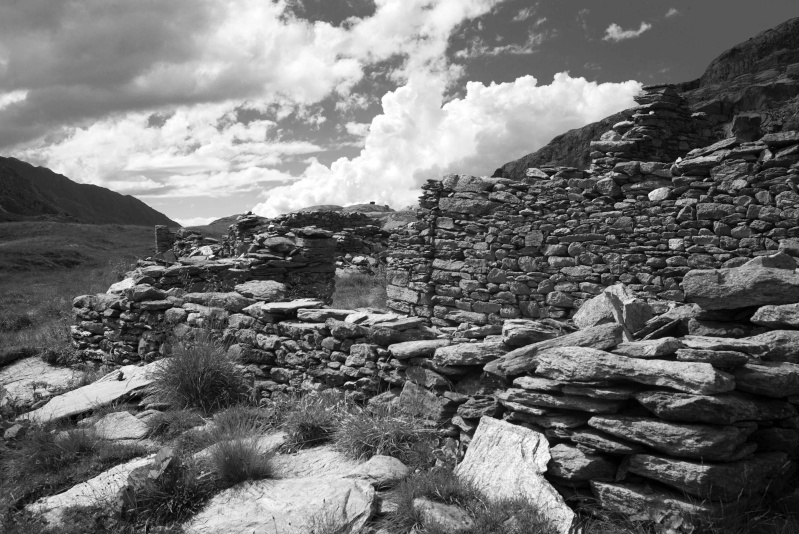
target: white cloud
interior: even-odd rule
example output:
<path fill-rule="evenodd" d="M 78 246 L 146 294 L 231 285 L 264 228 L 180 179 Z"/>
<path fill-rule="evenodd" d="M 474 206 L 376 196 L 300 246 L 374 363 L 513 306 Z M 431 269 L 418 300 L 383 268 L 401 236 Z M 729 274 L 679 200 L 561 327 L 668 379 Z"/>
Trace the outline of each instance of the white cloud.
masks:
<path fill-rule="evenodd" d="M 456 57 L 463 59 L 486 56 L 513 55 L 529 55 L 535 53 L 543 41 L 550 36 L 550 32 L 535 33 L 537 32 L 530 32 L 525 42 L 520 44 L 516 43 L 512 44 L 491 47 L 485 44 L 483 40 L 479 38 L 472 41 L 467 48 L 455 52 Z"/>
<path fill-rule="evenodd" d="M 398 206 L 415 204 L 422 184 L 429 178 L 439 178 L 447 172 L 489 175 L 500 165 L 539 148 L 564 131 L 578 127 L 634 105 L 633 96 L 639 92 L 641 85 L 636 82 L 598 84 L 560 72 L 549 85 L 538 86 L 535 77 L 526 76 L 509 83 L 485 85 L 478 82 L 468 82 L 465 97 L 444 103 L 446 83 L 443 77 L 414 77 L 404 86 L 385 95 L 382 100 L 383 113 L 374 118 L 360 155 L 351 159 L 341 158 L 328 167 L 313 159 L 301 179 L 291 184 L 270 189 L 263 202 L 252 210 L 267 217 L 315 204 L 343 204 L 372 201 Z"/>
<path fill-rule="evenodd" d="M 23 101 L 26 99 L 28 91 L 26 90 L 16 90 L 5 93 L 0 93 L 0 110 L 13 104 L 19 102 Z"/>
<path fill-rule="evenodd" d="M 348 134 L 358 137 L 365 137 L 368 133 L 370 125 L 367 123 L 347 122 L 345 125 L 345 129 Z"/>
<path fill-rule="evenodd" d="M 680 13 L 677 9 L 672 7 L 672 8 L 669 9 L 665 15 L 665 17 L 669 18 L 680 14 Z"/>
<path fill-rule="evenodd" d="M 512 20 L 518 22 L 524 21 L 531 17 L 535 14 L 537 5 L 536 7 L 530 7 L 522 9 L 514 16 Z"/>
<path fill-rule="evenodd" d="M 638 30 L 623 30 L 617 23 L 612 23 L 605 31 L 605 35 L 602 40 L 617 42 L 638 37 L 653 27 L 652 25 L 642 21 Z"/>

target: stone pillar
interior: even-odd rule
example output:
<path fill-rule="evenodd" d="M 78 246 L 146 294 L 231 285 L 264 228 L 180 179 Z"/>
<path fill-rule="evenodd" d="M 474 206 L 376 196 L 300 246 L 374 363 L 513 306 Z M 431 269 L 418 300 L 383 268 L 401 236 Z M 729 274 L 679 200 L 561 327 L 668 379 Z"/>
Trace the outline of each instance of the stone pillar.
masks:
<path fill-rule="evenodd" d="M 155 225 L 155 249 L 156 253 L 162 253 L 171 249 L 175 240 L 175 234 L 169 230 L 167 226 L 161 225 Z"/>

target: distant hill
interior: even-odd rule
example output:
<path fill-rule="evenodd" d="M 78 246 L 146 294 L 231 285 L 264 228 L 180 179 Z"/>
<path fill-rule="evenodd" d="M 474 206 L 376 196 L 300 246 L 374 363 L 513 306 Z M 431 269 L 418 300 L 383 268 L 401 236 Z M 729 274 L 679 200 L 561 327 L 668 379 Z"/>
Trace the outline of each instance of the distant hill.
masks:
<path fill-rule="evenodd" d="M 44 167 L 37 167 L 14 158 L 0 157 L 0 222 L 34 220 L 47 220 L 96 224 L 115 224 L 149 226 L 162 225 L 180 228 L 179 224 L 130 195 L 123 195 L 99 186 L 88 184 L 79 184 Z"/>
<path fill-rule="evenodd" d="M 736 115 L 745 114 L 757 117 L 764 132 L 797 129 L 799 125 L 799 16 L 764 31 L 724 52 L 712 61 L 699 79 L 675 85 L 694 112 L 705 112 L 714 124 L 719 137 L 728 137 L 731 123 Z M 527 168 L 548 165 L 587 168 L 590 162 L 590 142 L 596 140 L 616 122 L 624 119 L 625 111 L 578 129 L 574 129 L 556 137 L 548 144 L 537 151 L 505 164 L 494 172 L 494 176 L 523 180 Z"/>

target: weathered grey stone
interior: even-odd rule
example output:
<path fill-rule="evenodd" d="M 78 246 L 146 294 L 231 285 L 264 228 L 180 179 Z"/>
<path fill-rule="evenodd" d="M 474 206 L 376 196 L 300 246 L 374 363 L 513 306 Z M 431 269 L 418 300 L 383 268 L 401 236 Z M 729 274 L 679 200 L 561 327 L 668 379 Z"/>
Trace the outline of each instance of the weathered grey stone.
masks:
<path fill-rule="evenodd" d="M 596 481 L 590 483 L 592 491 L 603 509 L 623 514 L 634 520 L 651 520 L 669 522 L 669 518 L 693 517 L 698 518 L 707 517 L 713 512 L 713 508 L 705 504 L 697 503 L 693 499 L 688 499 L 676 492 L 670 492 L 659 490 L 654 490 L 647 484 L 614 484 Z"/>
<path fill-rule="evenodd" d="M 566 395 L 574 395 L 591 397 L 596 399 L 619 400 L 625 400 L 630 398 L 641 388 L 634 386 L 627 387 L 623 386 L 616 386 L 612 387 L 584 385 L 579 382 L 574 384 L 567 384 L 562 387 L 561 392 Z"/>
<path fill-rule="evenodd" d="M 537 374 L 556 380 L 583 381 L 600 380 L 630 381 L 643 384 L 664 386 L 691 393 L 708 394 L 720 393 L 734 389 L 735 382 L 732 376 L 717 370 L 705 363 L 670 362 L 661 360 L 645 360 L 616 355 L 593 349 L 578 347 L 546 349 L 535 356 Z"/>
<path fill-rule="evenodd" d="M 399 360 L 404 360 L 412 358 L 432 356 L 436 349 L 448 346 L 451 342 L 447 339 L 436 339 L 434 340 L 425 340 L 404 342 L 393 344 L 388 346 L 389 351 L 393 357 Z"/>
<path fill-rule="evenodd" d="M 799 328 L 799 303 L 791 303 L 793 304 L 775 305 L 769 305 L 759 308 L 755 313 L 750 320 L 755 324 L 772 328 Z"/>
<path fill-rule="evenodd" d="M 575 415 L 571 414 L 565 415 L 546 415 L 542 416 L 530 414 L 522 412 L 508 412 L 502 416 L 505 420 L 513 422 L 518 421 L 526 422 L 534 424 L 544 429 L 558 429 L 565 430 L 572 429 L 584 426 L 590 417 L 589 415 Z"/>
<path fill-rule="evenodd" d="M 790 304 L 799 301 L 799 274 L 794 273 L 795 263 L 793 268 L 762 267 L 764 259 L 758 262 L 756 258 L 737 268 L 706 270 L 694 270 L 687 273 L 682 283 L 687 301 L 698 303 L 703 309 L 711 310 L 743 308 L 753 306 Z M 777 255 L 785 256 L 793 263 L 793 259 L 783 253 Z"/>
<path fill-rule="evenodd" d="M 635 394 L 636 400 L 663 420 L 727 425 L 742 421 L 764 421 L 794 417 L 797 413 L 795 408 L 787 402 L 763 399 L 735 392 L 712 395 L 695 395 L 670 391 L 648 391 Z"/>
<path fill-rule="evenodd" d="M 609 350 L 614 348 L 622 341 L 623 327 L 617 324 L 605 324 L 562 336 L 516 349 L 488 364 L 484 368 L 485 372 L 507 376 L 515 376 L 535 368 L 536 364 L 535 357 L 542 350 L 558 347 L 587 347 L 602 350 Z"/>
<path fill-rule="evenodd" d="M 618 437 L 646 445 L 671 456 L 702 459 L 712 461 L 729 461 L 741 458 L 752 452 L 756 447 L 745 443 L 748 437 L 756 429 L 756 425 L 748 426 L 717 426 L 666 422 L 655 419 L 633 416 L 618 416 L 594 416 L 588 422 L 589 426 Z"/>
<path fill-rule="evenodd" d="M 356 311 L 343 309 L 321 308 L 323 309 L 301 309 L 297 310 L 297 318 L 299 321 L 315 323 L 324 323 L 330 318 L 342 321 L 355 312 Z"/>
<path fill-rule="evenodd" d="M 137 440 L 145 438 L 149 432 L 148 426 L 142 421 L 126 411 L 113 412 L 103 417 L 94 424 L 94 430 L 98 437 L 108 440 Z"/>
<path fill-rule="evenodd" d="M 595 399 L 589 397 L 571 396 L 557 396 L 529 391 L 522 389 L 513 389 L 513 388 L 496 395 L 501 400 L 508 401 L 532 406 L 548 408 L 557 408 L 562 409 L 606 414 L 615 413 L 619 410 L 623 403 L 619 401 Z"/>
<path fill-rule="evenodd" d="M 643 328 L 653 315 L 651 307 L 644 301 L 635 298 L 631 292 L 621 283 L 607 288 L 599 295 L 585 302 L 580 308 L 573 318 L 574 322 L 580 329 L 584 329 L 608 323 L 614 323 L 622 324 L 631 332 L 635 332 Z"/>
<path fill-rule="evenodd" d="M 214 496 L 184 527 L 186 534 L 209 534 L 223 532 L 234 534 L 275 531 L 280 532 L 311 532 L 316 522 L 324 520 L 334 523 L 330 527 L 346 532 L 359 532 L 371 516 L 375 498 L 375 490 L 367 481 L 334 477 L 313 477 L 257 481 L 235 486 Z"/>
<path fill-rule="evenodd" d="M 663 483 L 697 497 L 718 500 L 731 501 L 752 495 L 762 496 L 774 479 L 784 474 L 788 466 L 786 453 L 767 452 L 754 455 L 748 459 L 725 463 L 712 463 L 688 461 L 647 454 L 637 454 L 631 456 L 627 467 L 628 471 Z"/>
<path fill-rule="evenodd" d="M 503 323 L 502 330 L 502 336 L 503 342 L 510 346 L 519 347 L 546 340 L 555 338 L 565 333 L 563 327 L 558 327 L 549 322 L 524 319 L 508 319 Z"/>
<path fill-rule="evenodd" d="M 765 354 L 769 349 L 768 345 L 755 339 L 756 336 L 751 338 L 735 339 L 729 339 L 713 337 L 699 336 L 693 336 L 689 335 L 680 338 L 680 342 L 688 349 L 715 351 L 735 351 L 757 356 Z"/>
<path fill-rule="evenodd" d="M 765 345 L 768 349 L 760 355 L 763 360 L 799 364 L 799 331 L 787 330 L 775 330 L 747 338 L 748 340 Z"/>
<path fill-rule="evenodd" d="M 455 473 L 458 478 L 472 485 L 489 499 L 495 501 L 524 497 L 539 510 L 546 527 L 553 532 L 567 534 L 572 532 L 575 525 L 575 515 L 557 492 L 542 476 L 551 458 L 547 440 L 542 434 L 498 420 L 483 416 L 462 462 L 457 467 Z"/>
<path fill-rule="evenodd" d="M 559 444 L 550 449 L 551 459 L 548 465 L 547 475 L 571 482 L 592 480 L 601 481 L 614 481 L 618 465 L 601 455 L 595 454 L 588 454 L 571 445 Z"/>
<path fill-rule="evenodd" d="M 454 413 L 456 408 L 452 406 L 442 397 L 437 396 L 435 393 L 410 381 L 406 381 L 399 398 L 399 405 L 403 410 L 430 420 L 443 422 Z"/>
<path fill-rule="evenodd" d="M 751 363 L 733 371 L 736 383 L 736 389 L 754 394 L 777 398 L 799 395 L 799 364 L 783 362 L 761 362 L 756 364 Z"/>
<path fill-rule="evenodd" d="M 439 199 L 439 206 L 442 211 L 476 215 L 484 215 L 502 204 L 484 199 L 475 199 L 452 197 L 448 197 Z"/>
<path fill-rule="evenodd" d="M 508 352 L 507 347 L 501 342 L 485 342 L 481 343 L 464 343 L 436 348 L 432 361 L 437 365 L 453 366 L 472 365 L 483 365 L 500 357 Z"/>
<path fill-rule="evenodd" d="M 613 353 L 634 358 L 663 358 L 675 354 L 678 349 L 685 348 L 681 341 L 673 337 L 665 337 L 657 339 L 626 342 L 619 344 L 613 351 Z"/>
<path fill-rule="evenodd" d="M 596 450 L 612 454 L 616 454 L 625 455 L 644 451 L 645 447 L 636 443 L 624 440 L 597 430 L 588 428 L 573 430 L 569 431 L 568 438 L 575 443 L 591 450 Z"/>
<path fill-rule="evenodd" d="M 450 532 L 455 533 L 466 532 L 472 529 L 474 525 L 474 521 L 466 510 L 456 505 L 438 502 L 425 498 L 415 498 L 412 504 L 414 511 L 421 516 L 422 524 L 428 527 L 433 527 L 449 533 Z"/>
<path fill-rule="evenodd" d="M 306 308 L 310 309 L 315 308 L 319 308 L 324 305 L 323 301 L 314 299 L 304 298 L 286 302 L 258 302 L 243 309 L 244 312 L 254 317 L 259 318 L 261 314 L 274 315 L 290 315 L 294 314 L 300 309 Z"/>
<path fill-rule="evenodd" d="M 254 303 L 253 299 L 247 298 L 236 292 L 210 292 L 206 293 L 188 293 L 181 298 L 186 302 L 214 308 L 220 308 L 233 313 L 238 313 Z"/>
<path fill-rule="evenodd" d="M 492 182 L 483 178 L 474 176 L 460 174 L 447 174 L 443 176 L 442 184 L 446 189 L 458 192 L 471 192 L 480 193 L 488 190 L 493 186 Z"/>
<path fill-rule="evenodd" d="M 476 396 L 470 398 L 468 401 L 458 407 L 457 412 L 459 416 L 469 419 L 477 419 L 484 416 L 493 417 L 499 413 L 500 409 L 499 403 L 495 397 L 489 396 Z"/>
<path fill-rule="evenodd" d="M 438 388 L 450 386 L 450 381 L 443 376 L 430 369 L 427 369 L 420 366 L 410 366 L 405 371 L 407 379 L 421 386 L 428 388 Z"/>
<path fill-rule="evenodd" d="M 151 373 L 163 364 L 163 361 L 156 361 L 144 366 L 128 365 L 106 375 L 93 383 L 52 398 L 47 404 L 20 417 L 39 423 L 44 423 L 57 420 L 86 412 L 108 404 L 118 399 L 142 388 L 152 383 Z"/>
<path fill-rule="evenodd" d="M 18 360 L 0 369 L 0 386 L 4 393 L 0 398 L 0 406 L 4 406 L 9 403 L 16 403 L 22 406 L 32 404 L 36 400 L 42 398 L 48 398 L 68 387 L 76 377 L 74 372 L 71 368 L 53 366 L 45 362 L 38 355 Z"/>
<path fill-rule="evenodd" d="M 691 362 L 698 362 L 709 363 L 714 367 L 719 369 L 728 370 L 739 368 L 749 362 L 750 358 L 747 354 L 733 351 L 721 351 L 690 349 L 681 349 L 676 352 L 676 358 L 678 361 Z"/>
<path fill-rule="evenodd" d="M 369 483 L 377 489 L 388 488 L 395 485 L 407 477 L 410 473 L 410 469 L 398 459 L 390 456 L 380 455 L 376 455 L 343 476 L 346 478 L 355 478 L 363 480 Z"/>

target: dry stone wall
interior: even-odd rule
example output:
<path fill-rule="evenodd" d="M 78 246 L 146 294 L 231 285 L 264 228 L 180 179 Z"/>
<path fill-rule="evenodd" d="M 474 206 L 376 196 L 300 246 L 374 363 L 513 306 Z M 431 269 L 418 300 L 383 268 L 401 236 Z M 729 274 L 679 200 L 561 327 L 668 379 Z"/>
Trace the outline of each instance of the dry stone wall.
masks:
<path fill-rule="evenodd" d="M 497 324 L 512 318 L 569 318 L 584 301 L 620 281 L 644 299 L 682 301 L 681 279 L 691 269 L 733 265 L 784 247 L 795 247 L 799 232 L 799 131 L 771 133 L 752 143 L 731 138 L 691 151 L 675 163 L 618 160 L 611 169 L 600 174 L 571 168 L 530 168 L 524 181 L 456 175 L 426 183 L 420 200 L 419 221 L 394 234 L 389 262 L 389 306 L 397 311 L 427 318 L 440 327 L 462 324 Z"/>

